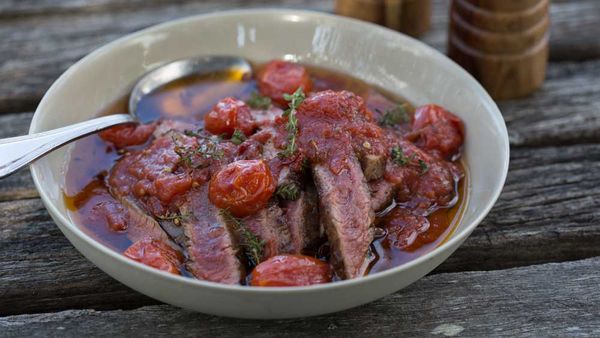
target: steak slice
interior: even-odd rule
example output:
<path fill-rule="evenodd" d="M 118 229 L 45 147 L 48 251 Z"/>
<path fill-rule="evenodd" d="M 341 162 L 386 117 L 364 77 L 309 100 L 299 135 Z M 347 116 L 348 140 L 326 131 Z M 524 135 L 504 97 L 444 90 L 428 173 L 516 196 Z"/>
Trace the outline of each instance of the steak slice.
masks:
<path fill-rule="evenodd" d="M 188 256 L 186 267 L 195 277 L 204 280 L 229 284 L 239 284 L 245 276 L 244 269 L 238 257 L 235 229 L 228 226 L 216 207 L 209 202 L 208 195 L 208 184 L 190 190 L 180 208 L 182 214 L 187 215 L 182 220 L 182 225 L 186 238 L 186 244 Z"/>
<path fill-rule="evenodd" d="M 269 205 L 256 213 L 246 217 L 242 220 L 245 226 L 256 236 L 264 242 L 262 259 L 266 259 L 276 255 L 289 252 L 290 237 L 290 233 L 282 218 L 282 211 L 276 203 L 270 203 Z"/>
<path fill-rule="evenodd" d="M 331 246 L 331 261 L 339 276 L 344 279 L 354 278 L 364 275 L 372 259 L 370 249 L 370 245 L 374 238 L 373 226 L 374 214 L 371 208 L 370 192 L 358 160 L 351 152 L 346 158 L 347 164 L 346 169 L 342 170 L 337 174 L 333 173 L 326 164 L 313 164 L 312 169 L 314 181 L 319 195 L 319 208 L 321 215 L 321 219 Z"/>
<path fill-rule="evenodd" d="M 369 182 L 369 188 L 371 192 L 371 207 L 373 211 L 378 212 L 383 210 L 391 204 L 393 200 L 394 196 L 398 190 L 398 185 L 390 182 L 383 178 L 382 178 L 375 181 Z"/>
<path fill-rule="evenodd" d="M 305 191 L 301 191 L 297 200 L 282 202 L 283 218 L 286 225 L 289 230 L 290 236 L 290 240 L 289 253 L 300 254 L 306 250 L 316 247 L 319 243 L 323 236 L 323 230 L 320 225 L 319 219 L 318 202 L 318 195 L 313 185 L 308 185 Z"/>

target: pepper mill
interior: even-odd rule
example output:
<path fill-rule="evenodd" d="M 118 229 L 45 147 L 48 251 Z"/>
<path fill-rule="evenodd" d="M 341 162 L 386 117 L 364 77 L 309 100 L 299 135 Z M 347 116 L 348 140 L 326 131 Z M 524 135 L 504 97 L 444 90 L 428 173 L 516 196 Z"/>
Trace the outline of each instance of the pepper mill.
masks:
<path fill-rule="evenodd" d="M 542 85 L 545 77 L 548 55 L 549 27 L 549 0 L 452 0 L 450 11 L 450 19 L 447 54 L 480 81 L 494 99 L 509 99 L 522 97 L 530 94 Z"/>
<path fill-rule="evenodd" d="M 335 12 L 338 14 L 376 23 L 412 36 L 419 36 L 428 30 L 430 25 L 431 9 L 431 0 L 337 0 L 335 6 Z"/>

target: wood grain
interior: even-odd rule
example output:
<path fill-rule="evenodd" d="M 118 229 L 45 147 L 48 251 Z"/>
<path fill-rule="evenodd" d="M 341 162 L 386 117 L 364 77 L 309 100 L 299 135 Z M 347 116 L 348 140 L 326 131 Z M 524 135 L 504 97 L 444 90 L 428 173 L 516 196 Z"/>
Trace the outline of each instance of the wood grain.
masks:
<path fill-rule="evenodd" d="M 575 146 L 515 149 L 512 154 L 511 168 L 505 189 L 494 209 L 468 239 L 436 272 L 497 269 L 548 262 L 581 259 L 600 255 L 600 198 L 600 145 L 591 144 Z M 74 308 L 112 309 L 130 308 L 154 302 L 130 290 L 107 276 L 82 257 L 65 239 L 49 217 L 40 200 L 36 199 L 0 202 L 0 280 L 10 282 L 0 284 L 0 315 L 50 311 Z"/>
<path fill-rule="evenodd" d="M 33 110 L 48 87 L 66 68 L 94 49 L 123 35 L 157 23 L 184 16 L 241 7 L 276 6 L 333 11 L 333 0 L 290 0 L 282 1 L 268 0 L 247 2 L 241 0 L 224 2 L 213 0 L 200 2 L 189 0 L 168 1 L 164 0 L 143 1 L 144 7 L 139 5 L 142 1 L 108 0 L 79 1 L 67 0 L 52 1 L 8 0 L 0 3 L 0 113 L 26 111 Z M 600 13 L 600 2 L 593 0 L 572 0 L 551 4 L 552 25 L 551 29 L 550 60 L 579 60 L 600 57 L 600 27 L 597 23 L 597 18 Z M 431 30 L 423 37 L 424 41 L 441 50 L 445 50 L 448 16 L 447 0 L 436 0 L 434 4 Z"/>
<path fill-rule="evenodd" d="M 261 337 L 300 336 L 356 337 L 407 336 L 432 337 L 448 336 L 473 337 L 541 337 L 545 336 L 568 337 L 591 337 L 600 335 L 600 308 L 596 302 L 600 297 L 600 276 L 596 273 L 600 268 L 600 258 L 557 264 L 548 264 L 497 271 L 440 274 L 426 277 L 405 289 L 368 305 L 335 314 L 295 320 L 262 321 L 240 320 L 209 316 L 182 310 L 166 305 L 145 307 L 128 311 L 69 310 L 64 312 L 14 316 L 0 318 L 0 327 L 4 335 L 35 336 L 155 336 L 159 335 L 178 336 Z"/>

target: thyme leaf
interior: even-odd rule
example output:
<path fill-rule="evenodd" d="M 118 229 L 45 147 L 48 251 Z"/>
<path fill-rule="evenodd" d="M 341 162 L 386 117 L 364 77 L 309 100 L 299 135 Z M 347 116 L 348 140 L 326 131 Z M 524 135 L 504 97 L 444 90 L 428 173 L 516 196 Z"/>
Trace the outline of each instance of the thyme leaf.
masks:
<path fill-rule="evenodd" d="M 412 154 L 410 157 L 405 155 L 401 148 L 397 146 L 394 146 L 391 151 L 391 155 L 392 161 L 396 164 L 401 166 L 405 166 L 409 164 L 415 157 L 415 154 Z"/>
<path fill-rule="evenodd" d="M 420 158 L 418 162 L 421 170 L 420 175 L 422 176 L 426 174 L 428 172 L 429 168 L 425 161 L 424 161 L 421 159 Z"/>
<path fill-rule="evenodd" d="M 261 262 L 263 254 L 263 249 L 265 242 L 257 237 L 256 235 L 249 230 L 241 220 L 232 215 L 230 211 L 226 209 L 220 209 L 219 214 L 224 218 L 226 222 L 234 226 L 235 230 L 239 233 L 242 239 L 242 244 L 245 248 L 246 253 L 254 266 L 258 265 Z"/>
<path fill-rule="evenodd" d="M 379 122 L 380 126 L 389 127 L 402 123 L 406 123 L 410 121 L 410 119 L 404 104 L 399 104 L 393 108 L 386 110 Z"/>
<path fill-rule="evenodd" d="M 250 98 L 246 101 L 246 104 L 252 108 L 259 109 L 268 109 L 271 105 L 271 99 L 268 97 L 260 95 L 258 92 L 253 92 L 250 94 Z"/>
<path fill-rule="evenodd" d="M 302 103 L 306 97 L 303 91 L 302 87 L 298 87 L 298 88 L 292 95 L 288 94 L 284 94 L 283 96 L 286 101 L 288 101 L 288 108 L 283 112 L 282 116 L 288 119 L 287 123 L 285 128 L 288 133 L 286 148 L 281 152 L 277 154 L 281 158 L 289 157 L 293 155 L 296 150 L 297 146 L 296 144 L 297 128 L 298 121 L 296 115 L 297 109 Z"/>
<path fill-rule="evenodd" d="M 230 141 L 236 145 L 238 145 L 244 142 L 247 138 L 245 134 L 241 131 L 237 129 L 236 129 L 232 135 Z"/>
<path fill-rule="evenodd" d="M 182 145 L 177 137 L 173 136 L 173 140 L 175 144 L 174 151 L 180 158 L 179 162 L 195 169 L 203 167 L 208 164 L 203 161 L 197 162 L 196 159 L 205 160 L 218 159 L 222 158 L 224 154 L 223 150 L 219 146 L 220 138 L 216 137 L 205 137 L 198 135 L 199 144 L 195 147 Z"/>
<path fill-rule="evenodd" d="M 300 190 L 297 184 L 293 183 L 286 183 L 277 187 L 276 194 L 278 197 L 284 200 L 289 200 L 293 201 L 298 199 L 300 194 Z"/>

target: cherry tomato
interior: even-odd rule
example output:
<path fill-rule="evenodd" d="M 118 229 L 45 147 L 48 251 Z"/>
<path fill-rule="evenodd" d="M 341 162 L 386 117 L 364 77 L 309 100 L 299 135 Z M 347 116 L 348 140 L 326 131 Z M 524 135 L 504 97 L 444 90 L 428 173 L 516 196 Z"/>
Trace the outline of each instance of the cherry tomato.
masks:
<path fill-rule="evenodd" d="M 384 241 L 397 248 L 402 250 L 411 251 L 421 247 L 424 243 L 420 238 L 430 229 L 430 222 L 425 216 L 413 214 L 410 210 L 397 207 L 383 219 L 383 224 L 387 231 L 387 234 Z"/>
<path fill-rule="evenodd" d="M 162 241 L 149 239 L 147 238 L 138 241 L 131 245 L 124 253 L 125 256 L 129 258 L 155 268 L 175 274 L 180 274 L 179 266 L 183 259 L 182 255 L 177 251 Z"/>
<path fill-rule="evenodd" d="M 241 160 L 229 164 L 212 177 L 209 183 L 209 198 L 212 203 L 219 208 L 224 209 L 228 209 L 235 217 L 242 217 L 250 215 L 265 207 L 268 201 L 273 194 L 276 188 L 276 184 L 270 170 L 268 165 L 262 160 Z"/>
<path fill-rule="evenodd" d="M 270 258 L 256 266 L 251 276 L 250 285 L 267 287 L 270 286 L 302 286 L 332 282 L 332 271 L 329 264 L 315 258 L 301 255 L 279 255 Z"/>
<path fill-rule="evenodd" d="M 463 143 L 464 137 L 464 126 L 460 118 L 441 107 L 436 105 L 431 104 L 420 107 L 416 109 L 412 125 L 412 129 L 417 132 L 417 138 L 415 142 L 419 147 L 429 150 L 433 154 L 442 158 L 449 159 L 458 154 Z"/>
<path fill-rule="evenodd" d="M 305 94 L 312 90 L 312 82 L 308 72 L 305 68 L 298 64 L 279 60 L 275 60 L 268 63 L 265 67 L 259 74 L 257 84 L 261 94 L 269 97 L 275 102 L 282 106 L 287 107 L 288 103 L 283 97 L 284 94 L 293 94 L 301 86 Z"/>
<path fill-rule="evenodd" d="M 121 148 L 129 146 L 142 144 L 146 142 L 155 130 L 157 124 L 150 124 L 146 125 L 142 124 L 127 124 L 112 127 L 100 132 L 99 135 L 103 140 L 113 143 L 117 148 Z"/>
<path fill-rule="evenodd" d="M 206 130 L 215 135 L 225 135 L 229 138 L 237 128 L 240 130 L 247 136 L 251 135 L 254 130 L 254 121 L 253 121 L 250 109 L 244 102 L 231 97 L 227 97 L 219 101 L 204 117 L 205 126 Z"/>

